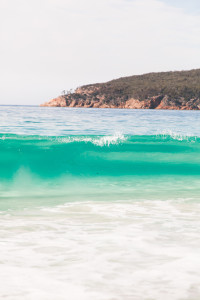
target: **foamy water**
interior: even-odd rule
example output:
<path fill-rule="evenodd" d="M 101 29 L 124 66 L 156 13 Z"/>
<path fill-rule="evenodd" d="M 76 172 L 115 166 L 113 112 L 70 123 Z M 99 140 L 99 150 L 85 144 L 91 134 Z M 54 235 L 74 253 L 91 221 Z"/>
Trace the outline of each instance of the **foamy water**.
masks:
<path fill-rule="evenodd" d="M 200 220 L 200 204 L 180 199 L 181 200 L 157 201 L 133 201 L 110 203 L 100 202 L 68 203 L 62 206 L 40 208 L 33 210 L 25 210 L 18 212 L 9 212 L 2 214 L 0 223 L 1 229 L 1 242 L 0 255 L 1 259 L 0 288 L 0 299 L 76 299 L 98 300 L 123 299 L 172 299 L 198 299 L 200 295 L 200 258 L 199 254 L 200 240 L 199 234 Z"/>

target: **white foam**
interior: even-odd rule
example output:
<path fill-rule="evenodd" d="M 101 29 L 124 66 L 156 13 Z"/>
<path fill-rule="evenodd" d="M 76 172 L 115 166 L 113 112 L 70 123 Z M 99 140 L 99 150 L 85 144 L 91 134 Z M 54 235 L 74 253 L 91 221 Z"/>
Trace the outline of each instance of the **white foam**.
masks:
<path fill-rule="evenodd" d="M 170 136 L 172 139 L 182 141 L 184 140 L 189 141 L 196 141 L 196 137 L 191 135 L 192 134 L 183 134 L 175 131 L 169 130 L 163 130 L 161 134 L 163 137 Z"/>
<path fill-rule="evenodd" d="M 147 300 L 151 299 L 158 300 L 200 299 L 200 258 L 199 254 L 200 240 L 199 234 L 200 220 L 200 204 L 180 199 L 178 201 L 121 201 L 108 203 L 104 202 L 79 202 L 53 207 L 31 210 L 1 214 L 0 224 L 1 228 L 0 237 L 1 241 L 0 256 L 1 269 L 0 276 L 0 298 L 12 300 L 30 300 L 34 299 L 49 300 L 71 299 L 76 300 L 122 300 Z"/>
<path fill-rule="evenodd" d="M 90 143 L 94 144 L 98 146 L 109 146 L 113 144 L 118 144 L 123 141 L 127 139 L 126 138 L 123 134 L 119 133 L 117 133 L 111 136 L 99 136 L 95 137 L 77 136 L 71 136 L 59 138 L 55 139 L 61 143 L 66 143 L 81 142 Z"/>

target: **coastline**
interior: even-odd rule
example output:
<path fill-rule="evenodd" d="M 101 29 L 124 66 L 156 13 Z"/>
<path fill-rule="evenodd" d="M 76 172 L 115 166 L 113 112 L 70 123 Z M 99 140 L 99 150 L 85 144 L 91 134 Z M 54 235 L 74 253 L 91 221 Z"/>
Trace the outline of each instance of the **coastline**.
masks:
<path fill-rule="evenodd" d="M 124 102 L 119 103 L 118 105 L 114 105 L 111 103 L 105 103 L 103 100 L 97 101 L 89 99 L 83 100 L 77 100 L 73 98 L 66 96 L 60 96 L 40 105 L 40 107 L 66 107 L 89 108 L 104 108 L 127 109 L 146 109 L 169 110 L 200 110 L 200 105 L 196 104 L 194 99 L 189 101 L 183 105 L 177 105 L 175 101 L 169 101 L 167 96 L 163 97 L 157 96 L 152 97 L 146 100 L 140 100 L 132 98 Z"/>

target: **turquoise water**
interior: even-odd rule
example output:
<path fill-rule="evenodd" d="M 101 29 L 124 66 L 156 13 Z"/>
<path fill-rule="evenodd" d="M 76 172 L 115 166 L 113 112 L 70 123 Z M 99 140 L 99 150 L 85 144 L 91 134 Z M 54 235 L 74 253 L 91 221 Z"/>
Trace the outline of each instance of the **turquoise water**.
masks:
<path fill-rule="evenodd" d="M 198 197 L 198 190 L 200 170 L 200 137 L 185 137 L 166 135 L 133 135 L 97 136 L 91 135 L 83 136 L 79 135 L 55 136 L 34 136 L 7 134 L 0 134 L 0 147 L 1 155 L 0 159 L 1 199 L 0 205 L 9 207 L 10 203 L 7 199 L 18 198 L 16 206 L 24 205 L 22 198 L 27 202 L 26 197 L 33 197 L 37 194 L 37 199 L 31 199 L 32 205 L 38 205 L 38 197 L 48 202 L 50 198 L 57 196 L 55 204 L 66 202 L 66 196 L 68 201 L 76 199 L 87 199 L 91 193 L 96 200 L 106 199 L 107 201 L 125 199 L 159 198 L 163 199 L 171 195 L 178 198 L 180 195 Z M 16 208 L 12 204 L 12 209 Z"/>
<path fill-rule="evenodd" d="M 96 299 L 103 300 L 120 299 L 171 299 L 199 299 L 200 295 L 199 220 L 200 204 L 199 198 L 200 186 L 200 115 L 198 111 L 165 111 L 143 110 L 51 108 L 17 106 L 0 106 L 0 213 L 1 219 L 0 246 L 0 279 L 3 284 L 0 288 L 0 296 L 9 299 Z"/>

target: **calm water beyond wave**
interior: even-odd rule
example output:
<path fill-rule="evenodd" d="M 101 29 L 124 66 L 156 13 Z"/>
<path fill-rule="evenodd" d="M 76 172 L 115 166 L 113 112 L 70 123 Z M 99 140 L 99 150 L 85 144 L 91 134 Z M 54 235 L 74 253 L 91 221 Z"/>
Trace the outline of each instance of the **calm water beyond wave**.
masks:
<path fill-rule="evenodd" d="M 19 300 L 156 300 L 200 300 L 200 216 L 200 111 L 178 111 L 48 108 L 17 106 L 0 106 L 0 283 L 0 299 Z"/>

